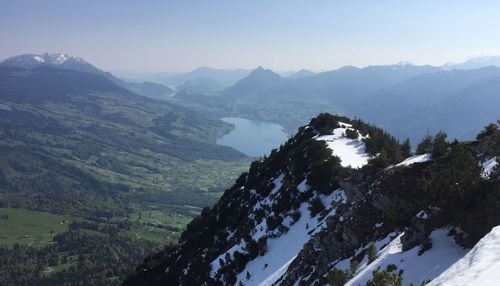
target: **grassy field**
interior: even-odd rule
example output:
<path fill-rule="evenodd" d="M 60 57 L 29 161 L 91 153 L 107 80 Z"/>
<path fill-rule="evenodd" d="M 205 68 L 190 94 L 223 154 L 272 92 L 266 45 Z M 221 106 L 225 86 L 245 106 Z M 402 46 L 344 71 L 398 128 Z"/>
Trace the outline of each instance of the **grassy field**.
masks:
<path fill-rule="evenodd" d="M 142 239 L 162 244 L 166 242 L 165 238 L 168 237 L 169 241 L 175 242 L 179 239 L 181 233 L 192 219 L 192 217 L 184 215 L 172 213 L 167 213 L 160 211 L 146 211 L 134 213 L 131 217 L 131 219 L 134 224 L 131 231 L 127 231 L 127 234 L 132 236 L 137 239 Z"/>
<path fill-rule="evenodd" d="M 82 219 L 76 217 L 64 215 L 57 215 L 41 212 L 33 211 L 22 209 L 0 208 L 0 216 L 8 216 L 8 218 L 0 219 L 0 246 L 5 246 L 10 247 L 17 243 L 18 244 L 33 246 L 42 246 L 52 242 L 52 238 L 54 234 L 62 233 L 68 229 L 69 224 L 73 221 Z"/>
<path fill-rule="evenodd" d="M 53 235 L 67 231 L 70 223 L 74 221 L 83 221 L 84 219 L 79 217 L 64 215 L 57 215 L 44 212 L 33 211 L 24 209 L 0 208 L 0 228 L 0 246 L 11 247 L 16 244 L 38 247 L 52 242 Z M 182 231 L 191 220 L 192 217 L 184 215 L 159 211 L 144 211 L 131 214 L 130 219 L 132 225 L 130 230 L 120 230 L 120 234 L 131 237 L 133 239 L 149 241 L 161 245 L 165 243 L 165 237 L 168 237 L 172 242 L 176 242 L 179 238 Z M 90 235 L 101 235 L 98 231 L 84 230 Z M 117 222 L 122 218 L 117 218 Z"/>

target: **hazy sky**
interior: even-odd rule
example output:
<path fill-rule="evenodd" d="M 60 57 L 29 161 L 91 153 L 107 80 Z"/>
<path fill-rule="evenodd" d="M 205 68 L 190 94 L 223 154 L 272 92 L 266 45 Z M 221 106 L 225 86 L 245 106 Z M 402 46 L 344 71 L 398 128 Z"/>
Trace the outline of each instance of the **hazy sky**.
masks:
<path fill-rule="evenodd" d="M 22 53 L 63 52 L 79 56 L 106 70 L 178 71 L 203 66 L 223 68 L 253 68 L 260 65 L 277 70 L 294 70 L 302 68 L 325 70 L 347 65 L 359 66 L 394 63 L 404 60 L 419 64 L 440 64 L 450 61 L 460 61 L 471 56 L 500 51 L 500 1 L 419 0 L 411 1 L 321 1 L 263 0 L 246 1 L 230 0 L 180 1 L 88 0 L 75 1 L 0 0 L 0 59 Z"/>

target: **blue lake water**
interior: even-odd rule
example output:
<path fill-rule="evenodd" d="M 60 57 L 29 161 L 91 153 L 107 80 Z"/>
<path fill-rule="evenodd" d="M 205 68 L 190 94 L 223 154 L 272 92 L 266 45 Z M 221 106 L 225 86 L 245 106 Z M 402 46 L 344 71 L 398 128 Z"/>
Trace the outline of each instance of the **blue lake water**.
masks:
<path fill-rule="evenodd" d="M 244 118 L 232 117 L 222 119 L 223 121 L 234 125 L 235 129 L 229 133 L 217 140 L 217 144 L 231 147 L 249 156 L 256 157 L 269 154 L 272 149 L 279 147 L 280 144 L 285 143 L 288 138 L 287 134 L 283 130 L 282 126 L 274 123 L 250 120 Z"/>

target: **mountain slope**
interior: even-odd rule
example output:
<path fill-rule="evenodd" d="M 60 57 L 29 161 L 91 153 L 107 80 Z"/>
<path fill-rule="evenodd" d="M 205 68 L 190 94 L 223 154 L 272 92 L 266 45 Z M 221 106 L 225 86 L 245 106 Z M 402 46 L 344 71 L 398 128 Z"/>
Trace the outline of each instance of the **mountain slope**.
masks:
<path fill-rule="evenodd" d="M 2 155 L 0 177 L 4 177 L 2 192 L 8 194 L 0 198 L 5 203 L 14 202 L 24 207 L 29 200 L 24 201 L 16 199 L 23 194 L 36 196 L 42 194 L 49 195 L 74 191 L 83 195 L 90 193 L 100 195 L 121 194 L 113 198 L 136 196 L 142 193 L 144 201 L 153 200 L 150 195 L 164 198 L 157 202 L 182 204 L 189 202 L 181 198 L 192 196 L 191 204 L 201 206 L 195 201 L 214 200 L 208 195 L 193 195 L 193 189 L 218 189 L 225 179 L 211 175 L 209 170 L 201 166 L 208 165 L 221 170 L 230 166 L 223 176 L 232 176 L 228 170 L 239 165 L 243 169 L 244 155 L 230 148 L 216 145 L 214 141 L 232 128 L 228 124 L 168 103 L 164 103 L 136 95 L 118 86 L 103 76 L 49 67 L 39 67 L 29 70 L 7 67 L 0 67 L 0 130 Z M 186 180 L 183 176 L 196 178 L 189 187 L 185 187 Z M 71 208 L 71 205 L 61 204 L 60 209 Z M 177 169 L 180 173 L 174 176 L 170 169 Z M 44 207 L 51 209 L 54 205 L 47 203 Z"/>
<path fill-rule="evenodd" d="M 244 172 L 213 208 L 206 208 L 187 228 L 177 246 L 147 258 L 126 281 L 124 285 L 324 285 L 342 285 L 350 280 L 351 284 L 387 276 L 420 284 L 421 280 L 435 278 L 463 256 L 471 246 L 500 222 L 496 206 L 500 201 L 497 170 L 487 179 L 482 179 L 479 165 L 500 154 L 500 134 L 498 130 L 483 134 L 478 141 L 467 144 L 455 143 L 435 154 L 404 159 L 408 154 L 396 140 L 381 130 L 357 120 L 322 114 L 300 129 L 296 135 L 267 158 L 253 163 L 248 173 Z M 478 226 L 475 222 L 478 216 L 484 218 L 485 224 Z M 389 270 L 379 269 L 380 273 L 371 271 L 390 264 Z M 486 197 L 493 205 L 484 205 Z M 440 262 L 436 257 L 441 257 L 441 268 L 435 268 Z M 342 283 L 334 284 L 342 277 Z"/>
<path fill-rule="evenodd" d="M 258 69 L 253 70 L 250 74 L 222 92 L 222 95 L 228 97 L 232 97 L 232 99 L 238 99 L 243 98 L 254 95 L 260 91 L 266 90 L 274 86 L 281 84 L 285 79 L 279 75 L 268 69 L 265 69 L 261 67 L 256 68 Z"/>
<path fill-rule="evenodd" d="M 450 267 L 443 273 L 429 284 L 430 286 L 439 285 L 495 285 L 500 279 L 500 273 L 497 271 L 500 266 L 500 227 L 495 227 L 485 236 L 464 256 Z"/>
<path fill-rule="evenodd" d="M 101 70 L 81 58 L 61 53 L 52 54 L 47 53 L 39 55 L 31 54 L 26 54 L 14 56 L 6 59 L 0 62 L 0 67 L 15 67 L 25 69 L 32 69 L 38 67 L 47 67 L 89 73 L 106 77 L 115 84 L 130 91 L 147 97 L 165 99 L 165 97 L 173 93 L 174 91 L 168 87 L 161 84 L 148 82 L 138 83 L 128 83 L 116 77 L 110 73 Z"/>

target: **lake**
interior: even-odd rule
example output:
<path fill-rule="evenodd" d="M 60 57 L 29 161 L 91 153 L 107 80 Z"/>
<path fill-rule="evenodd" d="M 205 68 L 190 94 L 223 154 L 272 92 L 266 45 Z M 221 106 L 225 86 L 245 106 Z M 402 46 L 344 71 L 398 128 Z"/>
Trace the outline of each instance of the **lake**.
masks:
<path fill-rule="evenodd" d="M 278 124 L 268 122 L 249 120 L 244 118 L 232 117 L 222 119 L 223 121 L 234 125 L 235 129 L 217 140 L 217 144 L 231 147 L 249 156 L 257 157 L 269 154 L 271 150 L 280 146 L 280 144 L 285 143 L 288 138 L 287 134 L 283 131 L 283 127 Z"/>

